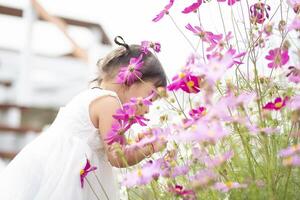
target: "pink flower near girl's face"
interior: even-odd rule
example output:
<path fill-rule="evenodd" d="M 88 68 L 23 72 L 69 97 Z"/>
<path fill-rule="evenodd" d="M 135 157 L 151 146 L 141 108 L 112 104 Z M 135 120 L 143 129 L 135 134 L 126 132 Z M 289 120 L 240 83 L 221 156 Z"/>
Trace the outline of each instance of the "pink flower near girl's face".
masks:
<path fill-rule="evenodd" d="M 269 68 L 276 68 L 281 67 L 286 64 L 289 60 L 289 55 L 287 50 L 284 50 L 279 48 L 275 48 L 275 49 L 270 50 L 268 55 L 265 58 L 270 61 L 271 61 L 268 65 Z"/>
<path fill-rule="evenodd" d="M 186 70 L 179 73 L 179 74 L 174 77 L 173 76 L 172 83 L 166 87 L 171 91 L 176 91 L 180 89 L 188 93 L 198 93 L 200 90 L 200 81 L 201 81 L 200 77 L 192 75 L 189 71 Z"/>
<path fill-rule="evenodd" d="M 126 92 L 124 92 L 124 102 L 129 102 L 133 103 L 134 102 L 143 104 L 143 106 L 142 106 L 145 112 L 145 113 L 149 111 L 148 110 L 147 108 L 155 98 L 148 95 L 154 94 L 152 93 L 157 89 L 151 81 L 145 81 L 145 83 L 140 83 L 138 82 L 131 85 L 126 90 Z"/>
<path fill-rule="evenodd" d="M 82 189 L 84 185 L 84 181 L 85 177 L 89 174 L 88 173 L 97 169 L 97 167 L 93 166 L 91 166 L 90 162 L 87 158 L 86 160 L 86 164 L 84 168 L 80 171 L 80 177 L 81 187 Z"/>
<path fill-rule="evenodd" d="M 147 119 L 142 116 L 137 114 L 136 111 L 136 107 L 131 105 L 131 104 L 128 103 L 123 105 L 123 108 L 117 110 L 116 114 L 112 116 L 116 119 L 123 122 L 125 125 L 126 123 L 126 129 L 130 128 L 133 124 L 137 123 L 141 125 L 142 126 L 146 126 L 146 121 L 149 121 L 149 119 Z"/>
<path fill-rule="evenodd" d="M 122 145 L 126 143 L 126 140 L 124 135 L 125 133 L 130 127 L 129 125 L 123 122 L 119 121 L 115 121 L 115 122 L 112 126 L 110 131 L 105 139 L 105 140 L 108 145 L 110 145 L 114 143 L 118 143 Z"/>
<path fill-rule="evenodd" d="M 149 112 L 149 106 L 151 106 L 153 101 L 157 98 L 157 94 L 154 92 L 152 92 L 148 97 L 144 98 L 139 97 L 137 98 L 131 98 L 131 99 L 129 103 L 130 104 L 136 108 L 136 113 L 139 115 L 143 115 Z"/>

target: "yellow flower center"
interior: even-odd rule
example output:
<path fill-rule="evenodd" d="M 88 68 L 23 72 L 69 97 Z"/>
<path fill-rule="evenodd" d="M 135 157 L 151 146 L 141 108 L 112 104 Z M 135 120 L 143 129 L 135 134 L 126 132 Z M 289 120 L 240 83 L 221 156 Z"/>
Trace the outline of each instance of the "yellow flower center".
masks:
<path fill-rule="evenodd" d="M 202 32 L 202 31 L 198 34 L 200 38 L 204 38 L 206 34 L 204 33 L 206 32 Z"/>
<path fill-rule="evenodd" d="M 170 164 L 172 168 L 176 167 L 177 164 L 176 164 L 175 160 L 172 160 L 170 163 Z"/>
<path fill-rule="evenodd" d="M 300 145 L 293 145 L 292 147 L 293 151 L 294 151 L 298 150 L 299 146 Z"/>
<path fill-rule="evenodd" d="M 139 177 L 142 177 L 142 170 L 140 169 L 138 169 L 137 173 Z"/>
<path fill-rule="evenodd" d="M 229 181 L 230 182 L 226 182 L 225 184 L 228 188 L 232 188 L 233 184 L 233 182 Z"/>
<path fill-rule="evenodd" d="M 278 65 L 282 64 L 281 63 L 281 55 L 277 54 L 275 57 L 274 62 Z"/>
<path fill-rule="evenodd" d="M 133 144 L 133 140 L 130 138 L 128 138 L 127 141 L 128 144 Z"/>
<path fill-rule="evenodd" d="M 80 171 L 80 175 L 83 175 L 84 174 L 84 170 L 82 168 Z"/>
<path fill-rule="evenodd" d="M 283 103 L 284 102 L 277 102 L 276 104 L 275 102 L 275 107 L 278 108 L 282 107 Z"/>
<path fill-rule="evenodd" d="M 191 127 L 191 131 L 196 131 L 197 130 L 197 126 L 196 125 L 192 125 Z"/>
<path fill-rule="evenodd" d="M 292 157 L 289 157 L 283 160 L 283 165 L 291 165 L 293 160 Z"/>
<path fill-rule="evenodd" d="M 194 86 L 196 84 L 192 81 L 188 81 L 187 84 L 188 87 L 190 88 Z"/>
<path fill-rule="evenodd" d="M 178 78 L 182 78 L 181 79 L 185 77 L 185 73 L 181 72 L 180 72 L 178 76 L 180 77 Z"/>

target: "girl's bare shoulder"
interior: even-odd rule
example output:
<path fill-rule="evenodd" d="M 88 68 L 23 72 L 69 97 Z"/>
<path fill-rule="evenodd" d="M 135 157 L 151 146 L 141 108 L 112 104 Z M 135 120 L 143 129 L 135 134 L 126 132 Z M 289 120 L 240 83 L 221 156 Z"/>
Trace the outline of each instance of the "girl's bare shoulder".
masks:
<path fill-rule="evenodd" d="M 117 98 L 113 96 L 104 96 L 96 99 L 91 102 L 89 107 L 90 117 L 95 127 L 98 127 L 98 123 L 101 118 L 112 117 L 120 107 L 121 107 L 119 102 Z"/>

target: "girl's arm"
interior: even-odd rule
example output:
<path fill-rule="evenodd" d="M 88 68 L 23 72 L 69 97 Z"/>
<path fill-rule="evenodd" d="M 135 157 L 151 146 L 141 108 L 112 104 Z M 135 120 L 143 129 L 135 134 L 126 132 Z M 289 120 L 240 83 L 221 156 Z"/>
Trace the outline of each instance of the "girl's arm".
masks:
<path fill-rule="evenodd" d="M 113 116 L 120 107 L 118 100 L 114 97 L 109 96 L 105 96 L 94 101 L 91 105 L 91 110 L 95 113 L 98 124 L 98 128 L 106 150 L 109 162 L 112 164 L 110 165 L 120 168 L 127 167 L 138 163 L 146 157 L 152 154 L 156 151 L 162 149 L 164 145 L 163 143 L 154 143 L 153 146 L 150 144 L 138 149 L 128 146 L 124 146 L 121 148 L 117 148 L 113 145 L 109 145 L 104 141 L 107 135 L 111 129 L 112 125 L 115 120 Z"/>

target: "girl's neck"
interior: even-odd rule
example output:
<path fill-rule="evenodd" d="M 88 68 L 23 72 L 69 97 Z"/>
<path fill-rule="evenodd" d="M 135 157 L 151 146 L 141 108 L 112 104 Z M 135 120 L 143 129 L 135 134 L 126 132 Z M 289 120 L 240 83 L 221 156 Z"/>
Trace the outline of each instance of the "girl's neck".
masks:
<path fill-rule="evenodd" d="M 124 103 L 126 101 L 123 90 L 122 86 L 119 85 L 119 84 L 103 81 L 102 81 L 99 86 L 99 87 L 103 89 L 108 90 L 115 92 L 118 96 L 121 102 Z"/>

